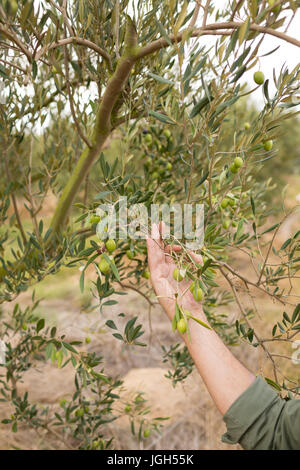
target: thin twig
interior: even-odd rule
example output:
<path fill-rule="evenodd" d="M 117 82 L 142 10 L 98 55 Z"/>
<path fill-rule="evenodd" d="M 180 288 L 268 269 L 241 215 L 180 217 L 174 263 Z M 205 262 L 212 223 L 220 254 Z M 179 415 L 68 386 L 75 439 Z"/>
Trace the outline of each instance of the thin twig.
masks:
<path fill-rule="evenodd" d="M 202 25 L 203 29 L 206 25 L 207 20 L 210 4 L 210 0 L 207 0 L 206 3 L 204 10 L 204 13 Z"/>
<path fill-rule="evenodd" d="M 156 304 L 150 300 L 147 296 L 146 294 L 145 294 L 137 288 L 129 284 L 125 284 L 121 282 L 118 281 L 118 283 L 121 287 L 125 289 L 129 289 L 133 290 L 141 295 L 146 299 L 150 306 L 154 306 Z"/>

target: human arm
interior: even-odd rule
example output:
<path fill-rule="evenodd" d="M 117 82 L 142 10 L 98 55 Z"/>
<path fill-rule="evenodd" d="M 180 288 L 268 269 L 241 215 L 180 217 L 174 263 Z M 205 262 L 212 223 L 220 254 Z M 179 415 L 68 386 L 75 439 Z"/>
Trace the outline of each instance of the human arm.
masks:
<path fill-rule="evenodd" d="M 211 396 L 220 412 L 224 415 L 231 405 L 251 384 L 255 379 L 254 375 L 245 368 L 234 356 L 224 344 L 215 331 L 205 328 L 196 322 L 190 320 L 189 325 L 191 341 L 189 341 L 186 334 L 182 335 L 197 368 Z M 200 320 L 208 323 L 200 303 L 195 301 L 192 294 L 188 288 L 188 282 L 184 281 L 179 283 L 173 279 L 173 272 L 176 267 L 167 247 L 164 246 L 158 226 L 153 224 L 152 236 L 147 239 L 148 259 L 152 284 L 160 302 L 171 321 L 175 312 L 175 293 L 179 294 L 178 299 L 183 309 L 187 309 Z M 194 260 L 199 263 L 203 262 L 201 256 L 193 254 Z"/>
<path fill-rule="evenodd" d="M 293 400 L 285 401 L 268 385 L 262 377 L 256 377 L 242 365 L 233 355 L 213 330 L 209 330 L 191 320 L 189 325 L 191 341 L 189 341 L 186 334 L 182 336 L 211 396 L 222 415 L 228 430 L 222 437 L 223 441 L 232 444 L 239 442 L 244 449 L 259 450 L 267 450 L 300 449 L 300 400 Z M 194 316 L 207 324 L 207 320 L 200 304 L 194 300 L 187 282 L 183 281 L 179 283 L 174 280 L 172 275 L 175 265 L 168 248 L 163 245 L 158 226 L 153 225 L 152 238 L 147 239 L 148 251 L 148 259 L 152 284 L 159 300 L 171 321 L 175 312 L 175 294 L 178 294 L 178 301 L 184 309 L 189 309 Z M 201 256 L 190 253 L 196 262 L 201 263 Z"/>

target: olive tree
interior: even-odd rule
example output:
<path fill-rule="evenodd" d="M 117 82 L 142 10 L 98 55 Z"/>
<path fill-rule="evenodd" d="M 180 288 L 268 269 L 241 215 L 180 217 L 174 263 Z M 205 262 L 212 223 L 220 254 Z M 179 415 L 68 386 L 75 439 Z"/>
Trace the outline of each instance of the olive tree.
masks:
<path fill-rule="evenodd" d="M 147 300 L 151 314 L 155 299 L 149 288 L 145 240 L 126 239 L 103 241 L 95 235 L 100 217 L 96 210 L 100 203 L 118 204 L 120 196 L 127 196 L 129 206 L 142 202 L 148 210 L 156 203 L 204 203 L 205 215 L 204 245 L 200 249 L 204 264 L 193 263 L 186 251 L 186 239 L 181 240 L 182 255 L 175 255 L 179 270 L 175 275 L 178 280 L 183 266 L 211 324 L 228 344 L 237 344 L 238 338 L 262 349 L 272 366 L 274 376 L 267 381 L 284 394 L 299 394 L 297 378 L 283 376 L 268 345 L 281 340 L 290 344 L 300 331 L 300 309 L 292 287 L 299 271 L 300 231 L 291 235 L 280 247 L 277 242 L 278 231 L 289 214 L 285 212 L 280 220 L 270 224 L 273 209 L 265 196 L 273 190 L 272 182 L 255 179 L 265 160 L 277 157 L 276 138 L 280 135 L 282 123 L 298 114 L 300 69 L 283 67 L 272 75 L 276 90 L 272 95 L 263 72 L 263 58 L 260 51 L 266 37 L 275 37 L 292 45 L 297 53 L 300 41 L 289 35 L 289 26 L 299 7 L 298 1 L 230 1 L 221 9 L 211 1 L 178 1 L 40 0 L 0 0 L 0 72 L 2 80 L 0 113 L 1 165 L 0 299 L 2 303 L 14 302 L 15 306 L 9 320 L 1 325 L 1 336 L 6 345 L 6 358 L 1 370 L 1 399 L 13 404 L 16 412 L 5 420 L 16 432 L 19 421 L 62 435 L 67 447 L 106 448 L 112 443 L 103 427 L 114 418 L 113 404 L 118 398 L 113 392 L 121 383 L 99 370 L 100 356 L 81 353 L 80 344 L 67 342 L 35 315 L 38 300 L 24 310 L 17 303 L 18 295 L 48 276 L 55 274 L 64 266 L 83 266 L 79 287 L 84 291 L 86 267 L 94 267 L 94 290 L 100 312 L 111 305 L 110 296 L 120 289 L 137 291 Z M 37 354 L 44 360 L 51 360 L 61 368 L 70 361 L 76 369 L 76 392 L 70 402 L 61 404 L 62 410 L 50 419 L 18 392 L 18 382 Z M 256 291 L 264 294 L 282 307 L 282 321 L 270 326 L 270 337 L 263 338 L 251 322 L 259 312 L 243 299 L 254 299 Z M 176 367 L 168 373 L 174 383 L 184 379 L 192 367 L 186 348 L 164 348 L 164 358 Z M 113 318 L 107 322 L 116 339 L 134 347 L 142 347 L 142 327 L 135 316 L 127 322 L 123 331 L 117 331 Z M 235 103 L 258 91 L 262 93 L 264 102 L 259 111 L 253 113 L 251 122 L 242 122 Z M 58 197 L 50 224 L 46 226 L 40 214 L 50 191 Z M 242 252 L 254 269 L 248 277 L 239 272 L 232 260 Z M 178 301 L 173 329 L 181 331 L 188 328 L 188 321 Z M 234 301 L 240 313 L 235 322 L 231 323 L 218 311 Z M 104 148 L 119 141 L 117 158 L 110 157 Z M 25 227 L 20 211 L 21 202 L 32 222 Z M 243 84 L 244 73 L 252 70 L 254 76 L 249 86 Z M 140 422 L 138 435 L 140 440 L 150 433 Z M 138 396 L 125 412 L 140 405 L 144 398 Z M 94 393 L 93 398 L 83 398 L 87 387 Z M 152 422 L 153 430 L 159 430 L 159 422 Z M 11 334 L 17 335 L 17 343 L 11 341 Z"/>

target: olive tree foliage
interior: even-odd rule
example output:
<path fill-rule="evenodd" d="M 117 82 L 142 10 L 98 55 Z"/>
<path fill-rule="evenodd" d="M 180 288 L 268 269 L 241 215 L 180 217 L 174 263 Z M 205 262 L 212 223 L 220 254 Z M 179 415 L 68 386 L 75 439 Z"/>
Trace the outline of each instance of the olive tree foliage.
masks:
<path fill-rule="evenodd" d="M 181 240 L 183 252 L 175 257 L 179 267 L 184 265 L 191 280 L 196 281 L 204 294 L 203 308 L 212 327 L 232 346 L 241 340 L 261 349 L 272 365 L 273 377 L 266 380 L 285 395 L 299 394 L 295 373 L 288 377 L 278 368 L 277 355 L 268 346 L 281 342 L 292 343 L 300 331 L 300 308 L 293 288 L 300 265 L 300 232 L 294 233 L 279 246 L 277 240 L 280 228 L 290 213 L 285 212 L 280 221 L 269 223 L 273 208 L 266 203 L 266 196 L 273 188 L 271 180 L 257 181 L 256 174 L 266 160 L 277 157 L 276 140 L 283 122 L 296 115 L 299 96 L 300 66 L 273 71 L 276 93 L 269 93 L 269 79 L 260 86 L 253 81 L 247 89 L 241 84 L 244 72 L 263 70 L 263 57 L 259 51 L 267 35 L 289 43 L 299 54 L 300 41 L 289 35 L 289 26 L 299 7 L 298 1 L 231 1 L 221 10 L 214 1 L 156 1 L 62 0 L 22 1 L 2 0 L 0 6 L 0 72 L 2 79 L 0 114 L 1 166 L 0 298 L 2 303 L 16 302 L 11 318 L 1 326 L 1 336 L 7 347 L 6 362 L 1 368 L 1 400 L 13 403 L 15 412 L 5 420 L 17 431 L 18 421 L 60 435 L 70 448 L 105 448 L 112 444 L 105 425 L 117 417 L 114 406 L 119 396 L 112 392 L 121 384 L 101 370 L 101 358 L 81 351 L 80 344 L 67 342 L 34 314 L 38 301 L 23 311 L 16 301 L 18 295 L 48 276 L 54 275 L 63 267 L 83 266 L 79 287 L 84 290 L 86 267 L 94 269 L 93 291 L 100 313 L 115 303 L 110 295 L 133 289 L 146 299 L 150 312 L 156 301 L 149 287 L 145 240 L 120 240 L 111 258 L 100 238 L 95 236 L 96 207 L 103 202 L 116 204 L 121 196 L 127 196 L 129 206 L 142 202 L 149 210 L 152 203 L 203 203 L 205 208 L 205 231 L 202 266 L 186 257 L 185 240 Z M 76 370 L 76 392 L 70 401 L 62 403 L 60 412 L 42 412 L 18 392 L 18 382 L 37 356 L 63 367 L 71 361 Z M 282 307 L 282 321 L 268 326 L 269 336 L 263 338 L 253 323 L 260 312 L 254 301 L 256 293 L 265 295 Z M 186 349 L 177 345 L 163 348 L 163 359 L 170 364 L 169 378 L 176 384 L 190 373 L 192 364 Z M 142 325 L 134 318 L 124 317 L 124 328 L 119 331 L 113 317 L 106 323 L 116 339 L 131 347 L 144 347 Z M 149 429 L 159 431 L 159 422 L 148 422 L 142 410 L 143 398 L 137 396 L 134 402 L 126 405 L 132 424 L 132 431 L 140 440 L 149 435 Z M 242 97 L 261 92 L 265 102 L 247 125 L 232 116 L 234 107 Z M 57 204 L 49 224 L 44 223 L 41 212 L 50 191 L 57 195 Z M 121 140 L 120 153 L 108 161 L 104 148 L 114 136 Z M 252 270 L 248 277 L 240 273 L 232 261 L 242 253 Z M 228 322 L 226 311 L 232 301 L 240 312 L 235 322 Z M 31 221 L 30 226 L 19 213 L 23 205 Z M 106 262 L 105 272 L 97 267 L 100 259 Z M 177 315 L 183 315 L 178 304 Z"/>

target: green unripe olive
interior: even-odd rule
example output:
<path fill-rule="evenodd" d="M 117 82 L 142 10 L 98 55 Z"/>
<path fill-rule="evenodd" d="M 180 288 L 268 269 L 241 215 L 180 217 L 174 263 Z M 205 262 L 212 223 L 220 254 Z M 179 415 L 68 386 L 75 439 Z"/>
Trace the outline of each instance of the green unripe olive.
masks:
<path fill-rule="evenodd" d="M 152 165 L 152 160 L 150 156 L 149 159 L 148 157 L 145 163 L 145 166 L 149 169 Z"/>
<path fill-rule="evenodd" d="M 59 402 L 59 406 L 63 408 L 67 402 L 67 400 L 65 399 L 61 399 Z"/>
<path fill-rule="evenodd" d="M 228 206 L 229 202 L 229 199 L 225 198 L 224 198 L 221 203 L 221 205 L 220 203 L 222 209 L 224 209 Z"/>
<path fill-rule="evenodd" d="M 135 402 L 138 403 L 143 403 L 145 401 L 142 396 L 138 395 L 135 399 Z"/>
<path fill-rule="evenodd" d="M 153 141 L 152 135 L 149 133 L 148 132 L 145 136 L 145 142 L 149 145 L 151 145 Z"/>
<path fill-rule="evenodd" d="M 203 300 L 203 292 L 201 288 L 197 285 L 196 287 L 195 284 L 192 291 L 193 295 L 195 301 L 199 302 Z"/>
<path fill-rule="evenodd" d="M 111 253 L 116 249 L 116 242 L 112 239 L 110 239 L 106 241 L 105 245 L 107 250 Z"/>
<path fill-rule="evenodd" d="M 275 6 L 271 11 L 276 14 L 281 10 L 281 6 L 280 4 L 276 6 Z M 269 7 L 272 7 L 276 2 L 277 4 L 277 0 L 268 0 Z"/>
<path fill-rule="evenodd" d="M 235 205 L 235 200 L 233 199 L 229 199 L 229 206 L 234 207 Z"/>
<path fill-rule="evenodd" d="M 54 66 L 52 68 L 52 72 L 53 74 L 57 74 L 58 73 L 58 69 Z"/>
<path fill-rule="evenodd" d="M 166 128 L 163 132 L 163 134 L 168 140 L 171 136 L 171 132 L 167 129 Z"/>
<path fill-rule="evenodd" d="M 253 76 L 254 80 L 256 84 L 261 85 L 264 83 L 265 79 L 263 72 L 259 71 L 256 71 Z"/>
<path fill-rule="evenodd" d="M 266 151 L 270 151 L 272 149 L 273 145 L 273 141 L 272 140 L 268 140 L 264 142 L 264 148 Z"/>
<path fill-rule="evenodd" d="M 242 158 L 237 156 L 237 158 L 236 156 L 234 160 L 234 164 L 237 168 L 241 168 L 243 166 L 244 162 Z"/>
<path fill-rule="evenodd" d="M 235 174 L 238 173 L 239 169 L 239 168 L 236 167 L 234 163 L 233 162 L 230 166 L 230 169 L 231 173 Z"/>
<path fill-rule="evenodd" d="M 86 337 L 85 339 L 85 343 L 89 344 L 91 342 L 91 338 L 90 337 Z"/>
<path fill-rule="evenodd" d="M 89 220 L 89 222 L 92 226 L 93 224 L 97 224 L 99 223 L 101 219 L 100 216 L 96 215 L 92 215 Z"/>
<path fill-rule="evenodd" d="M 18 8 L 18 5 L 16 0 L 10 0 L 9 5 L 10 11 L 13 16 L 15 16 L 16 13 Z"/>
<path fill-rule="evenodd" d="M 133 260 L 136 254 L 134 250 L 130 250 L 130 249 L 126 251 L 126 253 L 127 257 L 131 260 Z"/>
<path fill-rule="evenodd" d="M 178 321 L 176 326 L 179 333 L 184 334 L 186 331 L 186 326 L 187 328 L 186 322 L 184 318 L 182 318 Z"/>
<path fill-rule="evenodd" d="M 100 444 L 98 440 L 94 440 L 92 443 L 92 449 L 94 449 L 94 450 L 99 448 L 100 446 Z"/>
<path fill-rule="evenodd" d="M 131 406 L 128 404 L 127 404 L 124 409 L 125 412 L 128 413 L 131 411 Z"/>
<path fill-rule="evenodd" d="M 150 279 L 150 274 L 149 270 L 146 270 L 142 273 L 142 277 L 146 279 Z"/>
<path fill-rule="evenodd" d="M 83 409 L 79 409 L 75 411 L 75 416 L 78 417 L 82 417 L 84 413 L 84 410 Z"/>
<path fill-rule="evenodd" d="M 150 429 L 145 429 L 143 434 L 144 436 L 144 438 L 148 438 L 149 437 L 151 433 Z"/>
<path fill-rule="evenodd" d="M 166 167 L 168 171 L 171 171 L 173 167 L 171 163 L 169 162 L 168 162 Z"/>
<path fill-rule="evenodd" d="M 249 130 L 251 127 L 250 123 L 249 122 L 245 122 L 244 124 L 244 128 L 245 130 Z"/>
<path fill-rule="evenodd" d="M 223 225 L 222 223 L 223 228 L 227 230 L 229 228 L 230 224 L 230 219 L 226 219 L 223 221 Z"/>
<path fill-rule="evenodd" d="M 107 274 L 110 272 L 111 268 L 110 264 L 103 258 L 99 261 L 98 267 L 101 273 L 106 275 Z"/>
<path fill-rule="evenodd" d="M 27 323 L 23 323 L 22 326 L 22 328 L 25 332 L 28 328 L 28 327 Z"/>
<path fill-rule="evenodd" d="M 173 276 L 174 280 L 180 282 L 184 279 L 185 275 L 185 271 L 183 270 L 181 270 L 177 268 L 175 268 L 173 272 Z"/>
<path fill-rule="evenodd" d="M 159 178 L 159 175 L 157 171 L 154 171 L 152 174 L 152 178 L 156 180 L 157 179 Z"/>
<path fill-rule="evenodd" d="M 87 413 L 89 412 L 89 407 L 86 405 L 84 408 L 84 412 Z"/>

